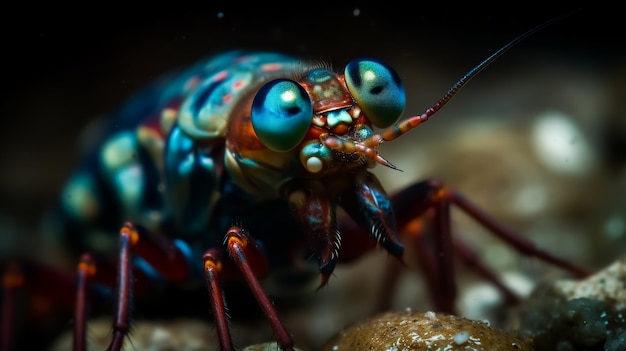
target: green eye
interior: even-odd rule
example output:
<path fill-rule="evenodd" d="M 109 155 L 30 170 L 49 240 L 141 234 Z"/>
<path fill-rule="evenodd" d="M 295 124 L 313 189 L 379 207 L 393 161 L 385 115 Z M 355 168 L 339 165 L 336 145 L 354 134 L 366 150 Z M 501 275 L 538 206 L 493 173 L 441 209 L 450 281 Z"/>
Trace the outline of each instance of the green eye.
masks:
<path fill-rule="evenodd" d="M 375 126 L 382 128 L 389 126 L 395 122 L 401 115 L 405 107 L 406 101 L 405 92 L 401 81 L 398 75 L 393 69 L 383 62 L 373 59 L 359 59 L 351 62 L 346 66 L 344 74 L 348 89 L 359 106 Z"/>
<path fill-rule="evenodd" d="M 251 113 L 252 126 L 260 141 L 271 150 L 283 152 L 293 149 L 303 140 L 311 124 L 313 112 L 311 99 L 302 86 L 290 80 L 284 79 L 277 79 L 266 84 L 259 90 L 253 101 Z"/>

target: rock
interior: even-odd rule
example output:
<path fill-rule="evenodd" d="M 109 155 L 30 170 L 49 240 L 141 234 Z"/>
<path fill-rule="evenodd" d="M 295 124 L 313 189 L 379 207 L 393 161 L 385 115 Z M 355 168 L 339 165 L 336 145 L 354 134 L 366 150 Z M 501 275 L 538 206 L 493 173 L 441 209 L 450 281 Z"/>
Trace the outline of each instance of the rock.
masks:
<path fill-rule="evenodd" d="M 512 350 L 510 351 L 533 350 L 528 342 L 504 331 L 491 327 L 488 323 L 451 315 L 430 312 L 422 313 L 408 311 L 404 311 L 384 313 L 346 328 L 334 336 L 321 350 L 326 351 L 359 350 L 377 351 L 402 350 L 408 351 L 467 350 L 479 351 L 483 350 L 498 351 Z"/>
<path fill-rule="evenodd" d="M 520 306 L 514 320 L 515 325 L 519 327 L 523 336 L 534 338 L 534 344 L 537 351 L 550 350 L 584 350 L 621 351 L 626 350 L 626 255 L 604 269 L 585 279 L 577 281 L 569 280 L 559 280 L 542 284 L 533 292 L 529 299 Z"/>
<path fill-rule="evenodd" d="M 141 320 L 133 323 L 132 332 L 132 338 L 125 338 L 124 349 L 141 350 L 174 350 L 178 351 L 207 350 L 218 350 L 218 343 L 214 327 L 201 321 L 188 319 L 157 321 L 149 321 Z M 106 350 L 111 340 L 112 317 L 91 320 L 88 326 L 88 350 Z M 51 349 L 53 351 L 72 350 L 72 332 L 68 330 L 55 344 Z"/>
<path fill-rule="evenodd" d="M 133 350 L 188 351 L 218 351 L 220 348 L 215 326 L 205 321 L 194 319 L 181 319 L 170 320 L 137 320 L 132 325 L 132 337 L 125 339 L 124 349 Z M 275 342 L 257 343 L 259 339 L 272 340 L 267 338 L 268 333 L 264 328 L 254 324 L 233 323 L 233 342 L 237 345 L 250 345 L 243 348 L 243 351 L 275 351 L 279 349 Z M 112 317 L 92 319 L 88 326 L 88 351 L 106 351 L 111 341 L 111 329 Z M 71 350 L 73 346 L 72 331 L 68 331 L 60 337 L 50 351 L 62 351 Z M 303 349 L 297 347 L 294 351 L 302 351 Z"/>
<path fill-rule="evenodd" d="M 243 351 L 274 351 L 279 350 L 278 344 L 275 342 L 267 342 L 269 343 L 264 343 L 251 345 L 244 348 Z M 302 351 L 302 350 L 296 347 L 294 351 Z"/>

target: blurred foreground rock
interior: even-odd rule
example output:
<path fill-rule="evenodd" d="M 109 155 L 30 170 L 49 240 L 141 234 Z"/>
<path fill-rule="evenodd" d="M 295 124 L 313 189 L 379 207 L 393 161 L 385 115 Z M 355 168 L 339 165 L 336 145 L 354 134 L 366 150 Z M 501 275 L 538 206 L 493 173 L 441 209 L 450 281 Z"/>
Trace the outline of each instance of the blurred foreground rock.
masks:
<path fill-rule="evenodd" d="M 559 280 L 541 284 L 520 308 L 514 322 L 523 332 L 523 336 L 532 337 L 537 351 L 559 350 L 620 351 L 626 350 L 626 255 L 607 267 L 584 280 L 577 281 L 569 280 Z"/>
<path fill-rule="evenodd" d="M 378 351 L 395 350 L 417 351 L 454 350 L 471 350 L 475 351 L 488 350 L 498 351 L 513 350 L 517 351 L 528 350 L 534 350 L 527 342 L 508 333 L 492 327 L 488 323 L 451 315 L 439 314 L 432 312 L 419 313 L 409 311 L 384 313 L 368 320 L 356 324 L 341 331 L 324 346 L 323 351 L 362 350 Z"/>

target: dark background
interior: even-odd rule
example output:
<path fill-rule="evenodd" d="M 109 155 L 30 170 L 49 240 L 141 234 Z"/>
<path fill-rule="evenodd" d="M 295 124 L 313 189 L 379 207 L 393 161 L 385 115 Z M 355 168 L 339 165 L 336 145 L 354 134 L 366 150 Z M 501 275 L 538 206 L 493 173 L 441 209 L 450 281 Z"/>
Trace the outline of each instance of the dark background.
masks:
<path fill-rule="evenodd" d="M 331 62 L 338 69 L 351 60 L 361 56 L 374 56 L 390 62 L 408 85 L 409 113 L 419 113 L 440 97 L 452 83 L 476 64 L 513 38 L 541 23 L 569 12 L 568 8 L 554 10 L 512 7 L 504 11 L 423 10 L 386 1 L 377 5 L 356 2 L 323 6 L 305 2 L 289 5 L 298 8 L 230 3 L 183 10 L 169 6 L 137 8 L 90 5 L 90 9 L 28 3 L 19 10 L 7 11 L 2 26 L 4 70 L 0 103 L 2 122 L 0 129 L 0 229 L 0 256 L 37 253 L 28 238 L 39 232 L 39 219 L 54 200 L 77 159 L 79 134 L 92 120 L 109 112 L 136 90 L 168 71 L 186 66 L 215 52 L 233 48 L 276 50 L 303 57 Z M 539 60 L 575 65 L 617 81 L 615 95 L 606 98 L 618 102 L 624 82 L 626 44 L 622 32 L 622 20 L 615 9 L 582 8 L 579 12 L 529 37 L 487 69 L 465 89 L 480 89 L 480 83 L 497 91 L 507 71 L 522 74 Z M 626 158 L 626 118 L 619 106 L 602 119 L 602 161 L 605 167 L 622 173 Z M 514 107 L 498 105 L 497 99 L 485 101 L 462 100 L 461 94 L 449 108 L 448 120 L 470 110 L 496 111 Z M 413 73 L 425 71 L 427 79 Z"/>

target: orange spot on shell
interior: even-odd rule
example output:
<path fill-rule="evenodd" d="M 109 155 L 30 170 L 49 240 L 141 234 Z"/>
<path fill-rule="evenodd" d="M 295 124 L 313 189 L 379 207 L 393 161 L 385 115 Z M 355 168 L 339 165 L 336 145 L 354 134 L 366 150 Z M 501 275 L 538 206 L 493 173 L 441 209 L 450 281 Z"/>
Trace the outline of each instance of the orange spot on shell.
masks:
<path fill-rule="evenodd" d="M 263 64 L 260 68 L 264 71 L 276 71 L 282 69 L 282 65 L 278 63 L 269 63 L 267 64 Z"/>

